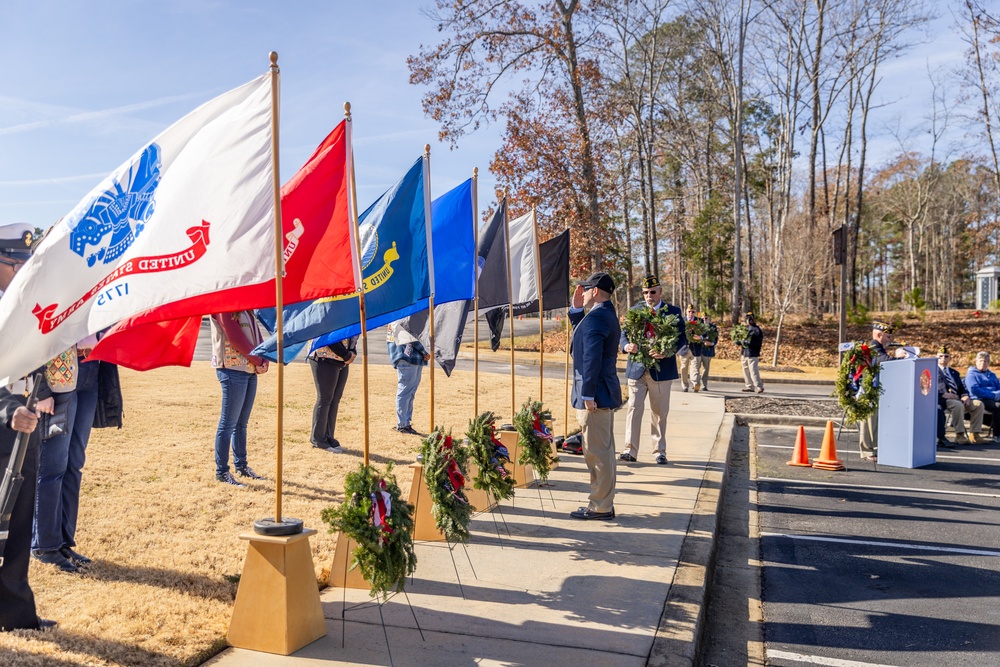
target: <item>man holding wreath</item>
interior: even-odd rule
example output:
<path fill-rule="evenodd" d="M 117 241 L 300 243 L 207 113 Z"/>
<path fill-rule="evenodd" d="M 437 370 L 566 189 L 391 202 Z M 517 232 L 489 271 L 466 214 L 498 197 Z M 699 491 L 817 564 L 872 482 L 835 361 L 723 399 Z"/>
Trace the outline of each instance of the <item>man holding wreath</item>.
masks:
<path fill-rule="evenodd" d="M 656 464 L 667 465 L 666 448 L 666 423 L 669 410 L 671 382 L 679 377 L 675 353 L 667 355 L 655 351 L 649 352 L 652 359 L 643 364 L 639 344 L 628 339 L 627 328 L 622 331 L 620 342 L 621 351 L 629 354 L 626 370 L 626 375 L 629 392 L 625 436 L 627 447 L 619 456 L 620 461 L 635 462 L 638 451 L 640 434 L 645 402 L 648 394 L 652 413 L 651 433 L 656 451 Z M 643 302 L 636 305 L 630 311 L 648 311 L 652 314 L 674 315 L 677 322 L 677 340 L 673 351 L 687 345 L 683 320 L 679 307 L 662 302 L 662 288 L 656 275 L 649 275 L 642 282 Z"/>

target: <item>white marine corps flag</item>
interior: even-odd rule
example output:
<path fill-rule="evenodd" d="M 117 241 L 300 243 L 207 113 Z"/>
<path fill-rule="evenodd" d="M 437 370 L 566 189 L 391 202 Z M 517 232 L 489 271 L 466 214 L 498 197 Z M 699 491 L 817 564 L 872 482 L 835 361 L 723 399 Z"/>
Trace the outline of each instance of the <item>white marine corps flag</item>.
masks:
<path fill-rule="evenodd" d="M 31 371 L 84 338 L 144 310 L 227 288 L 264 282 L 274 278 L 274 218 L 270 75 L 266 74 L 207 103 L 168 128 L 111 174 L 51 229 L 0 300 L 0 386 Z"/>

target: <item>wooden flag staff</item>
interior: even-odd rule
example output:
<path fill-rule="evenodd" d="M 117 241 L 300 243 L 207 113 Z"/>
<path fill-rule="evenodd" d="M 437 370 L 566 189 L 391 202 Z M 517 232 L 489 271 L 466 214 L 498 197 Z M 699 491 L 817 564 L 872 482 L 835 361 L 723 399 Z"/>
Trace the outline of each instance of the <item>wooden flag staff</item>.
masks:
<path fill-rule="evenodd" d="M 473 416 L 479 416 L 478 402 L 479 356 L 479 329 L 478 325 L 479 309 L 479 292 L 478 288 L 479 268 L 479 254 L 478 199 L 478 168 L 474 168 L 472 180 L 472 203 L 473 213 L 472 220 L 475 242 L 475 264 L 473 269 L 474 273 L 474 350 L 474 375 L 473 379 L 474 391 Z"/>
<path fill-rule="evenodd" d="M 511 419 L 513 419 L 517 412 L 515 396 L 515 366 L 514 343 L 514 319 L 513 310 L 514 296 L 512 292 L 511 265 L 511 251 L 509 229 L 509 218 L 508 207 L 504 206 L 504 228 L 507 253 L 507 280 L 509 308 L 510 350 L 510 382 L 511 404 Z M 504 193 L 504 199 L 506 204 L 507 193 L 505 188 Z"/>
<path fill-rule="evenodd" d="M 536 280 L 538 296 L 539 340 L 539 384 L 538 401 L 543 403 L 544 353 L 544 344 L 543 295 L 540 250 L 540 243 L 536 212 L 535 207 L 532 207 L 532 219 L 534 232 L 535 250 Z"/>
<path fill-rule="evenodd" d="M 272 91 L 272 160 L 275 219 L 277 374 L 276 503 L 274 518 L 255 521 L 254 532 L 240 535 L 249 545 L 235 601 L 227 638 L 232 646 L 251 650 L 288 655 L 326 634 L 326 624 L 319 597 L 309 537 L 318 531 L 304 528 L 302 520 L 282 517 L 283 369 L 283 296 L 282 292 L 283 254 L 278 147 L 279 72 L 276 51 L 269 56 Z"/>
<path fill-rule="evenodd" d="M 567 308 L 566 315 L 566 332 L 565 355 L 565 385 L 564 408 L 565 418 L 563 432 L 563 437 L 564 443 L 568 435 L 569 413 L 570 381 L 570 345 L 572 337 L 572 324 L 569 318 L 569 308 Z"/>
<path fill-rule="evenodd" d="M 429 433 L 433 433 L 435 429 L 435 360 L 436 353 L 434 321 L 435 317 L 434 303 L 435 295 L 435 278 L 432 225 L 430 179 L 430 145 L 425 143 L 423 159 L 423 177 L 425 224 L 428 263 L 429 281 L 428 317 L 429 323 L 429 378 L 430 400 L 429 414 L 430 418 Z"/>

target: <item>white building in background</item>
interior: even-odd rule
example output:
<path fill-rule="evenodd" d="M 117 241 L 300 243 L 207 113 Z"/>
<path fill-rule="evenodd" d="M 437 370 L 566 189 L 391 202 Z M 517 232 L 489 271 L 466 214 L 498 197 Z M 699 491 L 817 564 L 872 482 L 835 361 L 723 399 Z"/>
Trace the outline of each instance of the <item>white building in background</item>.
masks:
<path fill-rule="evenodd" d="M 977 272 L 976 277 L 976 309 L 985 309 L 989 308 L 990 304 L 1000 299 L 1000 294 L 998 294 L 998 285 L 1000 285 L 1000 268 L 996 267 L 986 267 Z"/>

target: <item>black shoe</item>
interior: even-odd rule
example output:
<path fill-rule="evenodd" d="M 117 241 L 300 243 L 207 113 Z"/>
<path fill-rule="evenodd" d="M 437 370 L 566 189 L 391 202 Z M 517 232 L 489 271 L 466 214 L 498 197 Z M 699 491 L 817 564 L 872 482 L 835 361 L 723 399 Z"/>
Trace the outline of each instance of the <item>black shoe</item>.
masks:
<path fill-rule="evenodd" d="M 630 453 L 626 452 L 621 453 L 618 458 L 620 461 L 631 462 L 635 462 L 637 458 Z"/>
<path fill-rule="evenodd" d="M 955 444 L 945 439 L 937 441 L 937 448 L 953 449 L 957 448 Z"/>
<path fill-rule="evenodd" d="M 71 573 L 78 572 L 79 568 L 69 560 L 58 550 L 42 551 L 44 550 L 32 550 L 31 556 L 40 562 L 48 564 L 54 565 L 64 572 Z"/>
<path fill-rule="evenodd" d="M 741 391 L 745 393 L 752 393 L 756 390 L 752 387 L 746 387 L 741 390 Z"/>
<path fill-rule="evenodd" d="M 667 458 L 665 454 L 660 453 L 659 455 L 658 453 L 655 460 L 657 465 L 666 465 L 668 462 Z"/>
<path fill-rule="evenodd" d="M 92 563 L 91 559 L 83 555 L 76 552 L 71 548 L 66 545 L 59 550 L 64 557 L 77 566 L 86 565 Z"/>
<path fill-rule="evenodd" d="M 254 471 L 248 466 L 244 466 L 240 467 L 236 467 L 236 474 L 242 477 L 255 480 L 265 480 L 266 478 L 258 474 Z"/>
<path fill-rule="evenodd" d="M 615 512 L 613 508 L 610 512 L 596 512 L 587 507 L 582 507 L 577 510 L 570 513 L 570 516 L 577 519 L 588 520 L 594 519 L 601 520 L 606 520 L 615 518 Z"/>
<path fill-rule="evenodd" d="M 395 430 L 399 432 L 404 434 L 415 435 L 422 435 L 413 429 L 411 425 L 407 425 L 402 427 L 396 427 Z"/>
<path fill-rule="evenodd" d="M 225 471 L 227 472 L 221 474 L 217 474 L 216 477 L 217 481 L 240 488 L 244 488 L 247 486 L 236 479 L 229 471 Z"/>
<path fill-rule="evenodd" d="M 45 632 L 53 629 L 58 626 L 58 622 L 53 620 L 39 618 L 38 619 L 38 630 Z"/>

